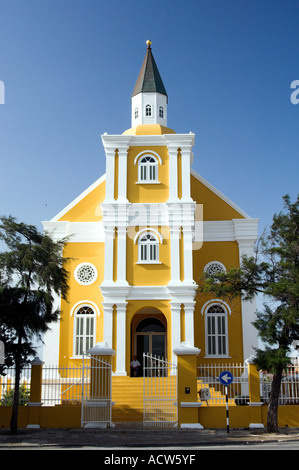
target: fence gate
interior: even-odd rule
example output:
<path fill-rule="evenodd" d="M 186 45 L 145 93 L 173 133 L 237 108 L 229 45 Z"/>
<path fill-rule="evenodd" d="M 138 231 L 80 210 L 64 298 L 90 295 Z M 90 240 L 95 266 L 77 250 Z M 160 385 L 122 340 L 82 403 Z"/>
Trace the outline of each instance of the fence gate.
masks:
<path fill-rule="evenodd" d="M 98 358 L 84 354 L 83 359 L 82 397 L 81 427 L 87 427 L 91 428 L 98 427 L 111 427 L 112 423 L 112 367 L 110 362 L 102 360 Z"/>
<path fill-rule="evenodd" d="M 144 426 L 149 426 L 164 427 L 177 425 L 177 365 L 168 362 L 163 358 L 143 353 L 144 393 L 144 403 L 143 422 Z"/>

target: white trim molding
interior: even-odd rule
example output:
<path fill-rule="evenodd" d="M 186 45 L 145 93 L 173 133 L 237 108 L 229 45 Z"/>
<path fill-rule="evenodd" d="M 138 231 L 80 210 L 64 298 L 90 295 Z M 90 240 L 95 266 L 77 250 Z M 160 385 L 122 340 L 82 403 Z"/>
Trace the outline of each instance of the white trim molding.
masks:
<path fill-rule="evenodd" d="M 78 308 L 80 308 L 85 305 L 90 305 L 96 312 L 98 317 L 99 315 L 100 317 L 100 311 L 98 305 L 93 302 L 89 300 L 82 300 L 73 305 L 73 306 L 70 312 L 70 316 L 72 317 Z"/>

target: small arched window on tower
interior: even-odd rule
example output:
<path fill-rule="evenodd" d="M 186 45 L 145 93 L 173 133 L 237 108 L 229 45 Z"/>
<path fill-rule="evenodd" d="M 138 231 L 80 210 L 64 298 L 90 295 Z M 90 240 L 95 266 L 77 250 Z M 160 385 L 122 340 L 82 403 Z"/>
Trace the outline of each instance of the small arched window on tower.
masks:
<path fill-rule="evenodd" d="M 146 117 L 151 117 L 152 115 L 152 106 L 149 104 L 148 103 L 145 107 L 145 113 Z"/>
<path fill-rule="evenodd" d="M 138 243 L 138 262 L 143 263 L 153 263 L 159 261 L 159 242 L 158 238 L 153 232 L 147 232 L 140 236 Z"/>
<path fill-rule="evenodd" d="M 139 114 L 138 109 L 139 108 L 135 108 L 134 113 L 135 119 L 137 119 Z"/>
<path fill-rule="evenodd" d="M 159 109 L 159 116 L 160 118 L 164 118 L 164 110 L 162 106 L 160 106 Z"/>
<path fill-rule="evenodd" d="M 139 182 L 158 182 L 158 163 L 157 158 L 151 155 L 147 155 L 139 159 L 138 170 L 139 170 L 138 179 Z"/>

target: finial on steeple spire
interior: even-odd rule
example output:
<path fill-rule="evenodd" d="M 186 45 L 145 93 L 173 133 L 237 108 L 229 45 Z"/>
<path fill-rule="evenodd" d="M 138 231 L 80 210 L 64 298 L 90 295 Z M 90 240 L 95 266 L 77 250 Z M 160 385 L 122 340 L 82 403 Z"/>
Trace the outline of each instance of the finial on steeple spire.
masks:
<path fill-rule="evenodd" d="M 149 50 L 151 48 L 151 44 L 152 44 L 151 40 L 147 40 L 146 43 L 148 47 Z"/>

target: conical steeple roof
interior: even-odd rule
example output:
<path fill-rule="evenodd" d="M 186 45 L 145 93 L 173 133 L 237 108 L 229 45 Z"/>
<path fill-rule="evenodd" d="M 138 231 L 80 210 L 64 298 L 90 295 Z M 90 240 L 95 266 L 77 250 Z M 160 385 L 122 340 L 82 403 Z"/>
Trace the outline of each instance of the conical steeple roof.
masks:
<path fill-rule="evenodd" d="M 167 94 L 154 58 L 152 53 L 151 46 L 151 41 L 147 40 L 147 49 L 145 57 L 134 89 L 132 95 L 132 97 L 140 93 L 148 93 L 152 92 L 159 93 L 163 95 L 167 96 Z"/>

